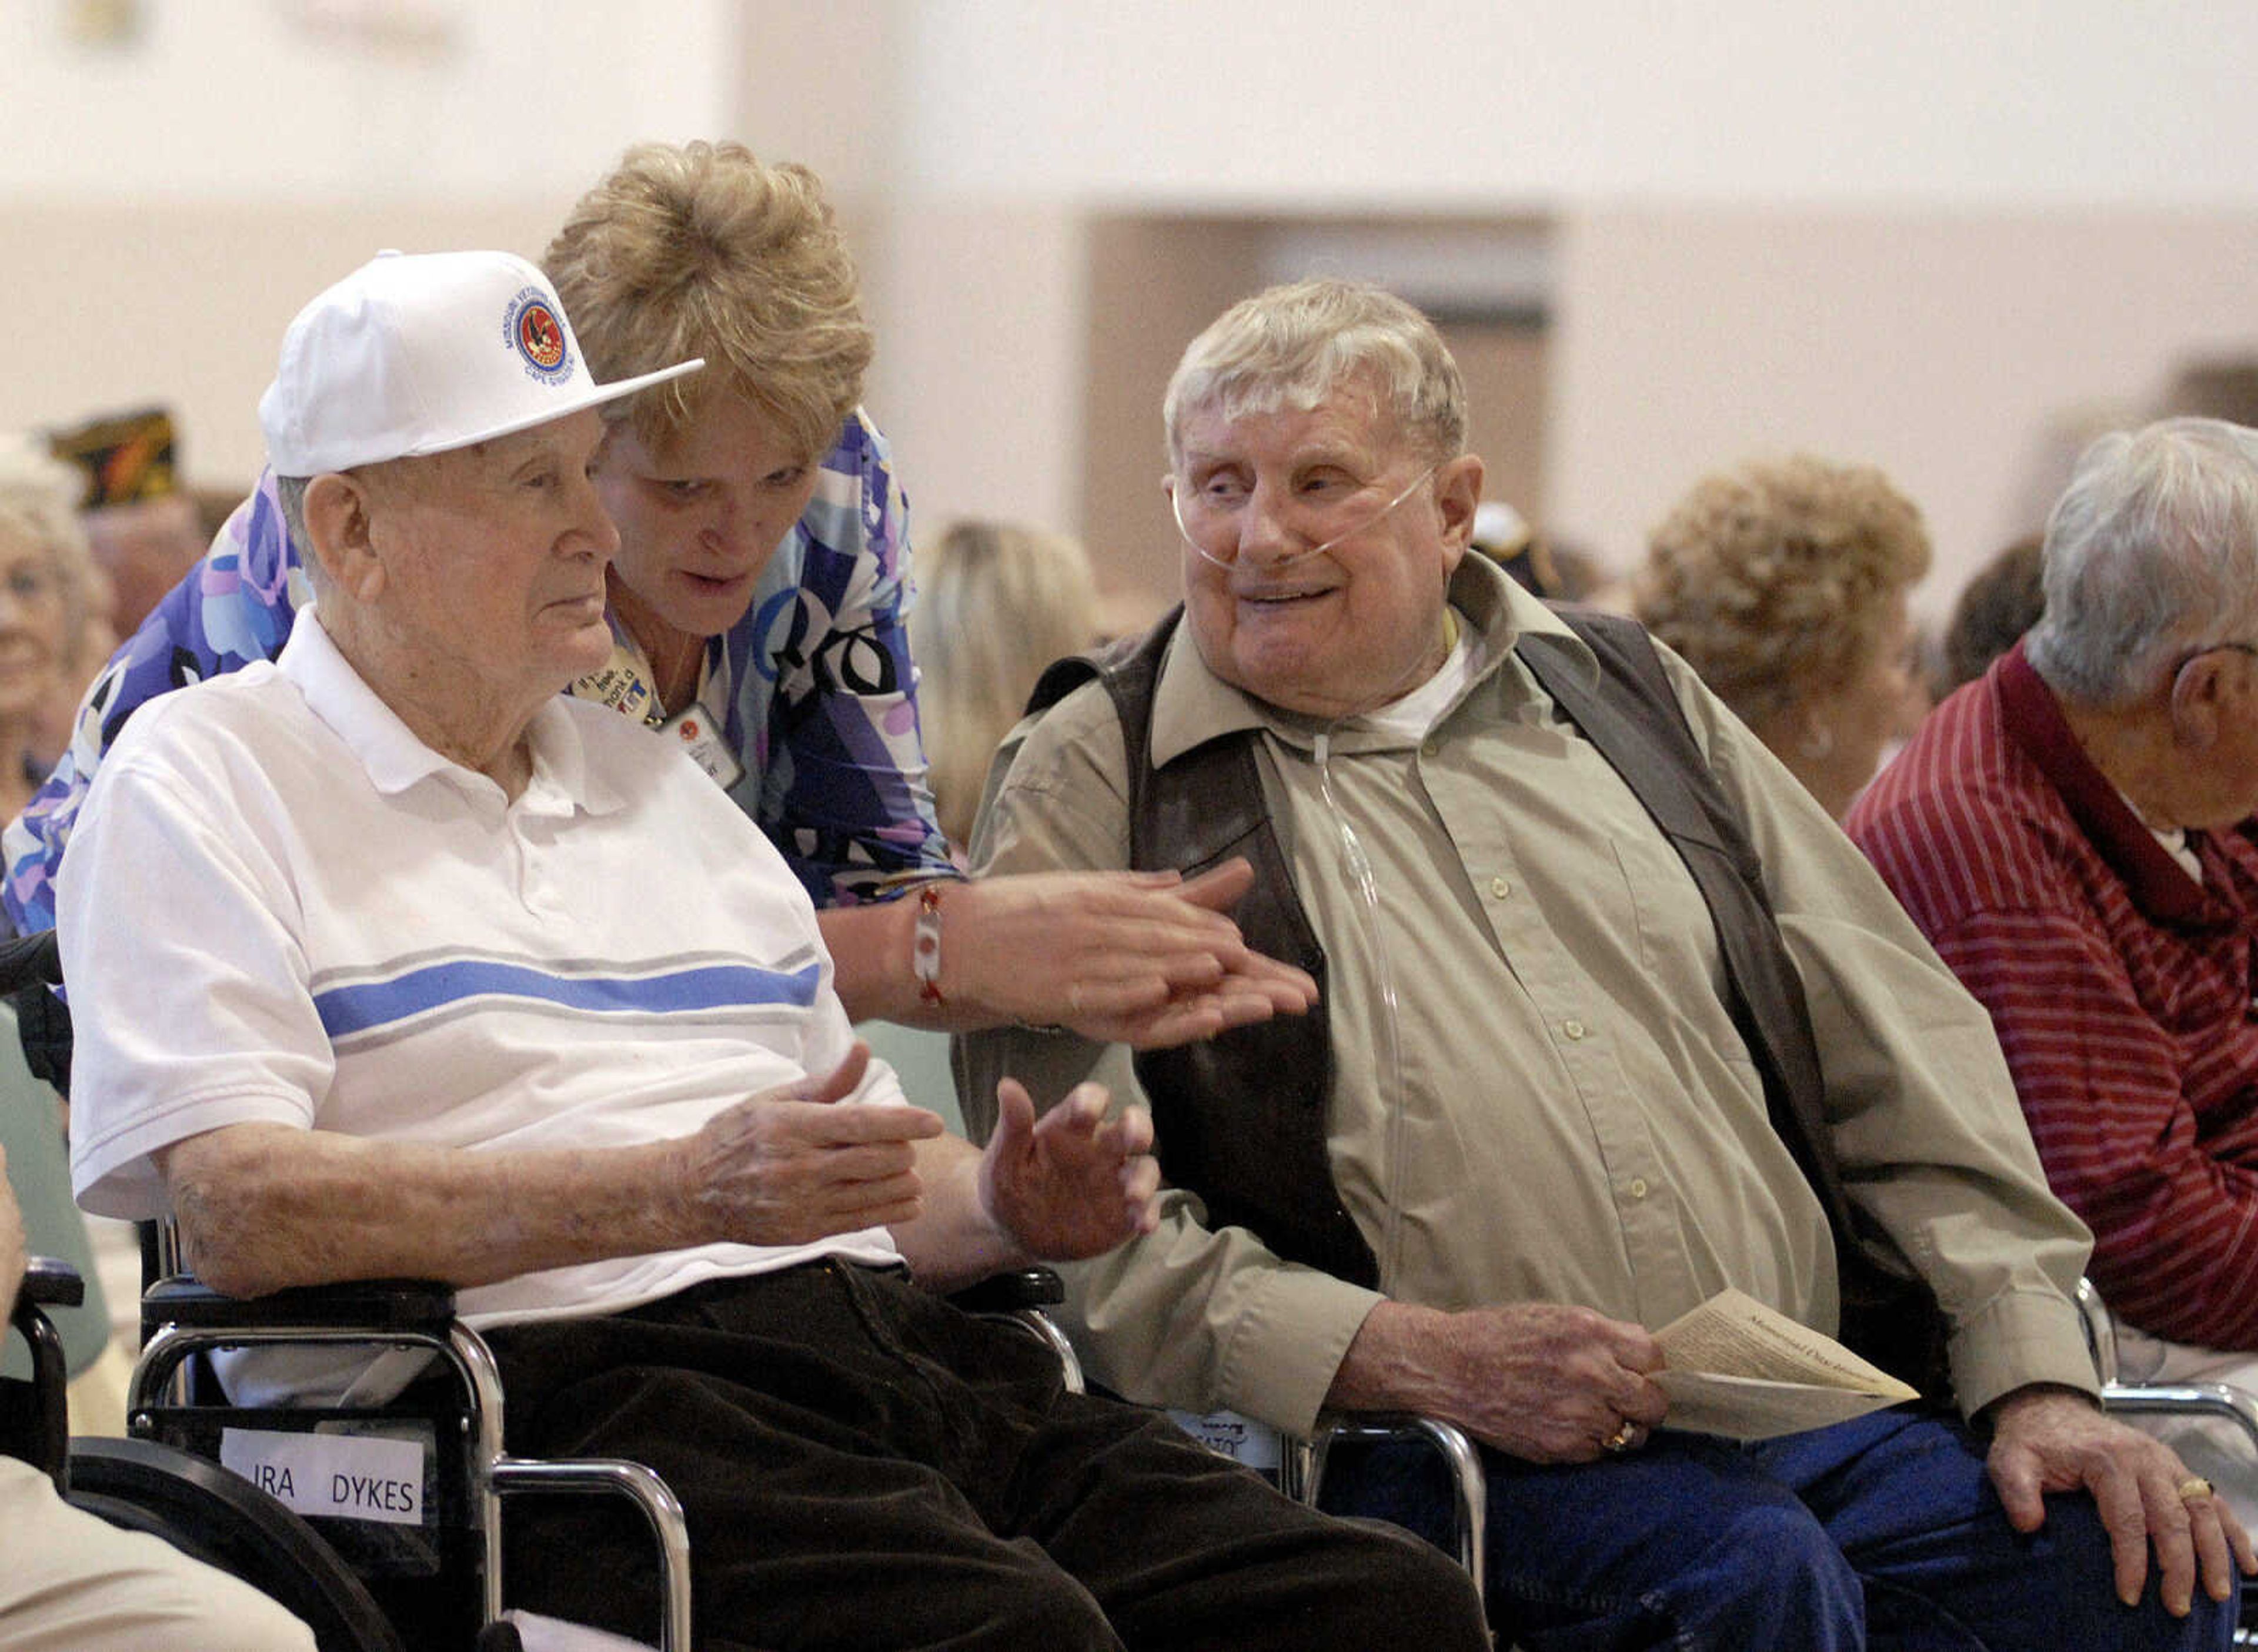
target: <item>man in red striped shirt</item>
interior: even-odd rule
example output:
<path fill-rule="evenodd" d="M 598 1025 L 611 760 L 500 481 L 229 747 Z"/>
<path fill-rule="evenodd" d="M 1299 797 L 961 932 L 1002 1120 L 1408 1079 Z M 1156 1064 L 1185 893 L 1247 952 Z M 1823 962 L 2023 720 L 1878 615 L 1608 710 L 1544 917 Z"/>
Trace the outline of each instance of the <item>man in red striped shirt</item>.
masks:
<path fill-rule="evenodd" d="M 2019 645 L 1942 705 L 1850 813 L 1846 826 L 1942 955 L 1992 1014 L 2050 1183 L 2096 1234 L 2089 1273 L 2119 1319 L 2125 1375 L 2141 1380 L 2229 1380 L 2258 1390 L 2258 1015 L 2253 1011 L 2253 947 L 2258 931 L 2258 431 L 2212 420 L 2174 419 L 2099 440 L 2083 457 L 2046 529 L 2043 616 Z M 2213 1465 L 2241 1483 L 2240 1510 L 2251 1514 L 2258 1472 L 2245 1448 Z M 2175 1440 L 2191 1463 L 2202 1446 Z"/>

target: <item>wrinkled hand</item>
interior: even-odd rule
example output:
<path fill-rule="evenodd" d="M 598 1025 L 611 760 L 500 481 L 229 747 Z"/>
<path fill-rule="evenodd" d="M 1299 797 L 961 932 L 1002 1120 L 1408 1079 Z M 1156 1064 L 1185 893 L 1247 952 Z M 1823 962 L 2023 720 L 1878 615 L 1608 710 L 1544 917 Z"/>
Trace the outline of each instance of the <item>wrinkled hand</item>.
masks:
<path fill-rule="evenodd" d="M 1612 1320 L 1589 1308 L 1555 1303 L 1523 1303 L 1464 1311 L 1448 1316 L 1445 1368 L 1454 1375 L 1458 1402 L 1453 1417 L 1493 1447 L 1537 1464 L 1588 1463 L 1603 1456 L 1606 1443 L 1628 1422 L 1635 1429 L 1625 1449 L 1635 1449 L 1667 1413 L 1667 1396 L 1647 1375 L 1663 1367 L 1665 1357 L 1650 1332 L 1637 1324 Z"/>
<path fill-rule="evenodd" d="M 1015 1080 L 1005 1079 L 998 1085 L 998 1122 L 980 1161 L 977 1186 L 981 1207 L 987 1216 L 1034 1258 L 1067 1261 L 1101 1254 L 1157 1225 L 1159 1168 L 1149 1151 L 1154 1136 L 1148 1111 L 1138 1105 L 1109 1120 L 1107 1091 L 1098 1084 L 1082 1084 L 1038 1120 L 1028 1092 Z"/>
<path fill-rule="evenodd" d="M 2175 1452 L 2161 1442 L 2107 1417 L 2087 1396 L 2069 1389 L 2034 1386 L 2012 1393 L 1992 1408 L 1994 1435 L 1986 1465 L 2013 1526 L 2020 1532 L 2036 1532 L 2044 1520 L 2043 1493 L 2087 1489 L 2094 1498 L 2112 1544 L 2117 1594 L 2129 1606 L 2141 1599 L 2153 1545 L 2164 1605 L 2176 1617 L 2188 1613 L 2198 1574 L 2208 1596 L 2222 1603 L 2233 1596 L 2236 1566 L 2247 1574 L 2258 1571 L 2249 1537 L 2230 1509 L 2214 1495 L 2183 1500 L 2178 1488 L 2192 1477 Z"/>
<path fill-rule="evenodd" d="M 1316 984 L 1304 972 L 1248 949 L 1225 913 L 1253 881 L 1251 866 L 1237 858 L 1186 882 L 1175 872 L 1040 873 L 989 877 L 953 888 L 944 968 L 962 971 L 956 991 L 999 1017 L 1033 1025 L 1062 1025 L 1090 1039 L 1154 1049 L 1186 1043 L 1279 1013 L 1299 1013 L 1316 1002 Z"/>
<path fill-rule="evenodd" d="M 758 1095 L 719 1114 L 685 1142 L 682 1188 L 698 1228 L 708 1235 L 758 1245 L 802 1243 L 867 1227 L 909 1221 L 920 1209 L 920 1185 L 914 1169 L 914 1141 L 942 1134 L 943 1121 L 922 1109 L 886 1105 L 834 1106 L 860 1085 L 870 1058 L 868 1046 L 858 1042 L 833 1074 Z"/>

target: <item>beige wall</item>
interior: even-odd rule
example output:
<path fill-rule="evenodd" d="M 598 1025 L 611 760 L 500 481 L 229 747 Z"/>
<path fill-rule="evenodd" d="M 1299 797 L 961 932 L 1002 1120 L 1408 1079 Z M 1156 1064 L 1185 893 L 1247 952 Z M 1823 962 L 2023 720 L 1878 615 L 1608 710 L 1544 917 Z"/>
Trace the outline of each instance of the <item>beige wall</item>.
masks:
<path fill-rule="evenodd" d="M 1699 474 L 1748 455 L 1797 448 L 1882 464 L 1926 510 L 1939 557 L 1920 606 L 1933 613 L 1980 561 L 2031 527 L 2063 463 L 2051 430 L 2115 409 L 2134 417 L 2160 394 L 2176 361 L 2193 352 L 2258 351 L 2258 213 L 2171 214 L 2131 209 L 2028 214 L 1630 209 L 1567 215 L 1559 244 L 1545 517 L 1619 565 L 1637 555 L 1646 530 Z"/>
<path fill-rule="evenodd" d="M 2258 10 L 2245 0 L 2046 0 L 2044 4 L 1946 0 L 1722 0 L 1672 5 L 1651 0 L 906 0 L 905 46 L 917 78 L 903 118 L 911 184 L 925 195 L 1100 202 L 1111 210 L 1315 212 L 1549 210 L 1569 203 L 1831 202 L 1951 205 L 1963 209 L 2147 202 L 2202 207 L 2258 202 L 2258 108 L 2248 82 L 2258 52 Z"/>
<path fill-rule="evenodd" d="M 0 7 L 0 232 L 11 342 L 0 425 L 58 422 L 157 399 L 181 409 L 192 479 L 233 480 L 257 465 L 254 409 L 282 323 L 306 295 L 380 245 L 541 246 L 570 199 L 628 138 L 728 131 L 827 174 L 862 259 L 880 342 L 870 399 L 895 443 L 921 522 L 972 510 L 1022 515 L 1080 530 L 1132 585 L 1166 579 L 1173 551 L 1154 482 L 1158 389 L 1182 343 L 1230 297 L 1279 273 L 1246 245 L 1257 226 L 1340 218 L 1551 223 L 1544 348 L 1475 390 L 1478 424 L 1509 403 L 1544 409 L 1534 432 L 1481 433 L 1502 495 L 1621 563 L 1673 495 L 1705 469 L 1756 450 L 1804 444 L 1885 464 L 1928 509 L 1942 553 L 1927 606 L 2032 516 L 2063 425 L 2153 398 L 2181 355 L 2258 343 L 2258 108 L 2245 87 L 2258 10 L 2222 0 L 2162 9 L 2065 0 L 2041 19 L 1930 0 L 1882 10 L 1839 0 L 1673 10 L 1621 0 L 1569 9 L 1412 0 L 1385 16 L 1346 0 L 1248 0 L 1227 8 L 1124 0 L 1098 11 L 1034 0 L 682 0 L 660 27 L 624 30 L 607 0 L 489 0 L 423 7 L 446 38 L 405 48 L 345 39 L 338 20 L 387 13 L 288 0 L 146 0 L 140 38 L 106 53 L 65 38 L 60 4 Z"/>
<path fill-rule="evenodd" d="M 254 202 L 288 206 L 389 201 L 482 204 L 579 188 L 631 140 L 710 135 L 726 127 L 742 85 L 737 34 L 753 20 L 801 11 L 800 0 L 675 0 L 638 10 L 607 0 L 134 0 L 123 4 L 16 0 L 0 6 L 0 198 L 110 202 L 129 210 L 153 202 Z M 798 27 L 772 32 L 787 47 L 811 36 Z M 807 74 L 809 66 L 791 62 L 778 75 Z"/>
<path fill-rule="evenodd" d="M 1168 380 L 1189 339 L 1233 300 L 1257 284 L 1263 230 L 1247 223 L 1108 216 L 1090 224 L 1083 269 L 1090 297 L 1086 320 L 1090 372 L 1081 389 L 1090 437 L 1079 457 L 1078 525 L 1107 587 L 1146 595 L 1161 606 L 1172 600 L 1177 587 L 1177 535 L 1160 483 L 1165 466 L 1161 407 Z"/>
<path fill-rule="evenodd" d="M 1538 323 L 1445 322 L 1439 329 L 1466 381 L 1469 407 L 1467 447 L 1485 460 L 1484 498 L 1509 503 L 1525 517 L 1533 520 L 1544 494 L 1546 413 L 1551 348 L 1550 327 Z"/>
<path fill-rule="evenodd" d="M 942 210 L 903 206 L 892 214 L 873 260 L 882 273 L 868 286 L 879 341 L 869 402 L 891 439 L 911 498 L 915 532 L 962 514 L 1005 516 L 1074 531 L 1079 525 L 1074 492 L 1083 429 L 1081 387 L 1085 379 L 1082 226 L 1078 216 L 1020 207 L 958 207 Z"/>
<path fill-rule="evenodd" d="M 383 247 L 420 252 L 489 245 L 537 257 L 571 198 L 566 192 L 553 199 L 475 207 L 432 203 L 317 207 L 172 204 L 131 208 L 0 202 L 0 247 L 5 247 L 9 357 L 0 377 L 0 429 L 71 422 L 101 413 L 161 402 L 175 409 L 184 479 L 199 486 L 248 482 L 263 463 L 255 404 L 273 372 L 276 349 L 290 317 L 316 292 Z"/>

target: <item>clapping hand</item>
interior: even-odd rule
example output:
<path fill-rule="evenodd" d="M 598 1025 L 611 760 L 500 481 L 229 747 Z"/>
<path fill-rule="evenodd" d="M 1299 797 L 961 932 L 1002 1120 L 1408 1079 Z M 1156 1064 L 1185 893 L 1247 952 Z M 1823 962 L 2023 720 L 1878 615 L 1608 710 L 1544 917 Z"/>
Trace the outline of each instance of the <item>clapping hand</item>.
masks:
<path fill-rule="evenodd" d="M 1158 1162 L 1149 1154 L 1154 1135 L 1149 1113 L 1140 1105 L 1108 1118 L 1108 1092 L 1095 1083 L 1078 1086 L 1039 1120 L 1025 1086 L 1007 1077 L 998 1087 L 998 1120 L 979 1166 L 977 1184 L 980 1204 L 989 1217 L 1034 1259 L 1070 1260 L 1100 1255 L 1139 1234 L 1152 1231 L 1157 1222 Z"/>

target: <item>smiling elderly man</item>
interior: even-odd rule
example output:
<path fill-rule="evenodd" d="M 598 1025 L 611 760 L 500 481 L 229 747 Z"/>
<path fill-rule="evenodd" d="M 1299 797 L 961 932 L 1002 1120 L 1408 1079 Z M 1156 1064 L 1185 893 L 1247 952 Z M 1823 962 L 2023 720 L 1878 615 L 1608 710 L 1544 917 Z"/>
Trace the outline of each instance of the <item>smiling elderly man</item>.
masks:
<path fill-rule="evenodd" d="M 1991 1013 L 2051 1185 L 2095 1231 L 2091 1274 L 2117 1318 L 2121 1374 L 2141 1382 L 2225 1381 L 2258 1389 L 2258 1012 L 2254 1014 L 2254 947 L 2258 932 L 2258 430 L 2186 417 L 2104 437 L 2084 454 L 2051 517 L 2041 552 L 2044 613 L 2027 639 L 1942 706 L 1850 816 L 1849 827 L 1941 954 Z M 2246 1521 L 2258 1507 L 2258 1473 L 2239 1434 L 2221 1443 L 2159 1418 L 2175 1443 L 2234 1497 Z"/>
<path fill-rule="evenodd" d="M 1464 1649 L 1482 1641 L 1471 1586 L 1413 1540 L 1306 1512 L 1133 1407 L 1062 1392 L 1056 1362 L 1023 1336 L 963 1316 L 929 1292 L 1028 1258 L 1094 1255 L 1149 1223 L 1154 1172 L 1141 1111 L 1109 1120 L 1095 1089 L 1036 1121 L 1024 1090 L 1003 1087 L 1003 1125 L 984 1155 L 949 1137 L 853 1039 L 808 897 L 761 833 L 670 739 L 558 691 L 608 657 L 604 574 L 618 539 L 591 479 L 603 402 L 681 369 L 597 386 L 552 289 L 522 259 L 468 253 L 377 259 L 316 299 L 292 324 L 261 416 L 295 535 L 314 550 L 317 599 L 279 658 L 143 705 L 101 770 L 60 884 L 60 936 L 79 1028 L 74 1176 L 89 1207 L 126 1216 L 177 1213 L 192 1263 L 227 1292 L 401 1274 L 448 1280 L 493 1344 L 510 1400 L 513 1450 L 625 1457 L 657 1468 L 689 1513 L 699 1647 L 1371 1648 L 1393 1634 Z M 531 1605 L 622 1630 L 633 1556 L 553 1543 L 513 1556 L 514 1580 Z"/>
<path fill-rule="evenodd" d="M 1244 853 L 1263 873 L 1238 914 L 1252 941 L 1321 975 L 1324 1012 L 1136 1061 L 1058 1034 L 983 1035 L 967 1048 L 970 1073 L 1013 1070 L 1053 1095 L 1095 1069 L 1154 1104 L 1167 1191 L 1158 1230 L 1071 1272 L 1083 1343 L 1099 1376 L 1136 1398 L 1307 1430 L 1321 1407 L 1439 1414 L 1480 1437 L 1489 1469 L 1493 1614 L 1525 1647 L 2110 1648 L 2225 1645 L 2247 1538 L 2165 1447 L 2101 1415 L 2070 1291 L 2088 1250 L 2084 1230 L 2047 1191 L 1988 1025 L 1831 820 L 1687 670 L 1626 622 L 1558 617 L 1466 550 L 1483 466 L 1463 450 L 1464 392 L 1447 351 L 1418 312 L 1374 288 L 1313 281 L 1246 300 L 1192 343 L 1168 391 L 1168 484 L 1183 536 L 1184 611 L 1025 729 L 975 846 L 987 870 L 1183 864 Z M 1973 1424 L 1909 1407 L 1749 1446 L 1671 1429 L 1654 1329 L 1731 1286 L 1824 1333 L 1837 1329 L 1839 1283 L 1899 1287 L 1900 1323 L 1923 1321 L 1907 1257 L 1934 1295 L 1959 1403 Z M 1384 1452 L 1344 1476 L 1344 1506 L 1434 1527 L 1434 1500 L 1414 1471 Z"/>

